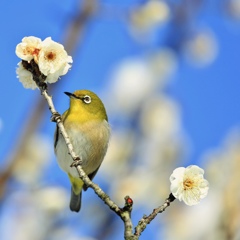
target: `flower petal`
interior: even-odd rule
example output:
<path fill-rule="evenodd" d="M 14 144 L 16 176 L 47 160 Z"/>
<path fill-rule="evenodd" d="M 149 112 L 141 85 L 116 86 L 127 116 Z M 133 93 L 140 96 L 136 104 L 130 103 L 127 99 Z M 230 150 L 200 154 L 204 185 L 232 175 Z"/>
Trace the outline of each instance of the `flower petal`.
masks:
<path fill-rule="evenodd" d="M 195 165 L 191 165 L 186 168 L 181 167 L 174 170 L 171 176 L 170 177 L 170 183 L 171 181 L 170 189 L 175 198 L 179 199 L 179 201 L 184 201 L 187 205 L 191 206 L 199 203 L 199 201 L 205 197 L 206 197 L 207 193 L 208 193 L 209 187 L 208 181 L 203 178 L 204 170 L 199 167 Z"/>
<path fill-rule="evenodd" d="M 71 66 L 69 63 L 72 63 L 72 59 L 71 57 L 67 55 L 67 53 L 64 49 L 63 45 L 53 41 L 50 37 L 48 37 L 42 42 L 42 46 L 41 50 L 39 54 L 39 68 L 42 73 L 47 76 L 50 74 L 54 74 L 56 73 L 56 71 L 59 76 L 65 75 L 67 73 Z"/>
<path fill-rule="evenodd" d="M 19 66 L 16 70 L 17 76 L 18 77 L 20 82 L 22 83 L 24 88 L 28 88 L 33 90 L 37 88 L 37 86 L 33 79 L 32 74 L 23 67 L 22 62 L 19 62 L 18 65 Z"/>
<path fill-rule="evenodd" d="M 29 37 L 25 37 L 23 38 L 21 43 L 19 43 L 16 47 L 16 51 L 15 51 L 17 56 L 23 60 L 28 61 L 28 62 L 32 60 L 33 59 L 35 59 L 37 63 L 37 61 L 39 52 L 41 48 L 41 39 L 36 37 L 30 36 Z"/>

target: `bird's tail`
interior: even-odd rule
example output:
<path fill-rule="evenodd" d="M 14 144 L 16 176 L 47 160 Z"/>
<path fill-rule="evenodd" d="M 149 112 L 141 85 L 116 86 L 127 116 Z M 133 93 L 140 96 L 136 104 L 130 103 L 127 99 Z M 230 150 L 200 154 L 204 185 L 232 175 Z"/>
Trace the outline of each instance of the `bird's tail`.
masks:
<path fill-rule="evenodd" d="M 73 188 L 71 188 L 71 193 L 70 206 L 70 210 L 72 211 L 79 212 L 81 208 L 81 202 L 82 194 L 82 190 L 79 194 L 75 194 L 75 191 L 74 193 Z"/>
<path fill-rule="evenodd" d="M 71 190 L 70 208 L 71 211 L 79 212 L 81 207 L 81 205 L 82 189 L 84 184 L 83 181 L 79 178 L 72 177 L 69 173 L 68 175 L 72 185 Z"/>

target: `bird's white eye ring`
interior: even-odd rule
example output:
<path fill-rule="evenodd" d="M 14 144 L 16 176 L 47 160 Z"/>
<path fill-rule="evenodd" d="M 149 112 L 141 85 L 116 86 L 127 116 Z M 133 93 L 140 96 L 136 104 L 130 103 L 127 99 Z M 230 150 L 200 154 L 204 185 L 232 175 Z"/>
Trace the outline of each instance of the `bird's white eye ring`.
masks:
<path fill-rule="evenodd" d="M 91 97 L 87 95 L 86 94 L 83 98 L 83 101 L 87 104 L 91 103 Z"/>

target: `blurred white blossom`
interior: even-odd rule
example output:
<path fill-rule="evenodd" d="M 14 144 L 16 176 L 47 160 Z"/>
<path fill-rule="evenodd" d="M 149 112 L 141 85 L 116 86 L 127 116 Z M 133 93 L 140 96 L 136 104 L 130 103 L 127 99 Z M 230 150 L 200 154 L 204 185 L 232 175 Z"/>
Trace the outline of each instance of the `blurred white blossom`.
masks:
<path fill-rule="evenodd" d="M 200 31 L 196 33 L 187 41 L 186 42 L 184 46 L 184 51 L 186 56 L 189 61 L 189 62 L 193 63 L 198 66 L 203 66 L 212 63 L 215 59 L 217 55 L 218 51 L 218 45 L 217 40 L 213 32 L 207 29 Z"/>
<path fill-rule="evenodd" d="M 148 1 L 143 5 L 135 9 L 132 12 L 130 17 L 132 25 L 139 30 L 147 30 L 154 27 L 159 25 L 164 22 L 167 21 L 170 16 L 170 11 L 168 6 L 165 1 L 157 0 L 152 0 Z"/>
<path fill-rule="evenodd" d="M 58 187 L 49 187 L 45 188 L 39 188 L 32 190 L 20 189 L 22 190 L 15 190 L 14 192 L 7 194 L 7 198 L 3 205 L 2 209 L 2 213 L 0 216 L 0 239 L 9 240 L 27 240 L 34 239 L 38 240 L 51 239 L 51 237 L 57 229 L 62 228 L 62 226 L 56 225 L 56 221 L 61 219 L 61 215 L 68 207 L 68 199 L 69 197 L 65 189 Z"/>
<path fill-rule="evenodd" d="M 101 171 L 106 179 L 110 179 L 115 180 L 116 176 L 120 176 L 127 171 L 128 165 L 128 160 L 131 156 L 134 148 L 134 142 L 136 141 L 134 138 L 134 133 L 133 131 L 119 130 L 115 129 L 112 132 L 108 150 L 105 157 L 104 162 L 101 167 Z M 114 169 L 114 171 L 111 170 Z"/>
<path fill-rule="evenodd" d="M 51 231 L 51 236 L 50 240 L 83 240 L 96 240 L 98 239 L 86 236 L 79 236 L 79 233 L 75 233 L 77 232 L 66 224 L 65 225 L 60 227 L 61 228 L 53 229 Z"/>
<path fill-rule="evenodd" d="M 122 201 L 123 196 L 128 195 L 133 196 L 136 201 L 136 207 L 143 206 L 150 208 L 156 203 L 156 199 L 161 199 L 169 194 L 168 179 L 176 160 L 182 156 L 182 150 L 184 142 L 181 136 L 181 130 L 180 111 L 177 104 L 170 98 L 162 94 L 161 90 L 169 83 L 170 77 L 175 71 L 177 66 L 175 53 L 171 50 L 167 48 L 163 48 L 140 57 L 126 59 L 115 67 L 110 84 L 111 101 L 106 101 L 108 111 L 116 114 L 116 118 L 127 122 L 133 122 L 139 128 L 129 127 L 128 123 L 119 129 L 114 129 L 108 151 L 101 170 L 108 181 L 109 177 L 112 179 L 110 189 L 111 195 L 119 201 Z M 159 188 L 153 184 L 157 179 L 162 183 L 162 187 Z M 151 201 L 147 196 L 152 195 Z"/>
<path fill-rule="evenodd" d="M 177 159 L 178 161 L 181 159 L 187 154 L 188 139 L 182 128 L 180 107 L 178 105 L 175 101 L 164 94 L 156 94 L 149 97 L 141 106 L 141 111 L 139 117 L 139 124 L 142 134 L 142 138 L 138 140 L 138 157 L 139 161 L 147 167 L 148 166 L 149 170 L 152 171 L 157 170 L 161 172 L 161 177 L 168 179 L 173 167 L 175 166 Z M 154 176 L 158 178 L 160 176 Z"/>
<path fill-rule="evenodd" d="M 39 190 L 35 192 L 34 196 L 34 200 L 35 202 L 38 206 L 40 208 L 48 213 L 56 213 L 64 210 L 68 205 L 69 200 L 68 191 L 66 192 L 65 188 L 55 187 L 50 186 Z"/>
<path fill-rule="evenodd" d="M 176 198 L 180 201 L 184 201 L 187 205 L 191 206 L 192 205 L 198 204 L 200 200 L 204 198 L 207 195 L 209 187 L 208 185 L 208 181 L 203 178 L 204 170 L 195 165 L 191 165 L 186 168 L 182 167 L 175 169 L 170 177 L 171 186 L 170 187 L 171 191 L 175 198 Z"/>
<path fill-rule="evenodd" d="M 170 76 L 176 71 L 177 67 L 177 57 L 175 52 L 169 48 L 161 48 L 153 53 L 147 58 L 148 62 L 148 66 L 150 70 L 156 78 L 159 78 L 159 84 L 162 86 L 166 86 L 164 85 L 168 82 L 169 76 Z"/>
<path fill-rule="evenodd" d="M 203 204 L 199 204 L 192 208 L 185 206 L 177 204 L 172 208 L 172 213 L 170 210 L 168 216 L 166 216 L 165 223 L 167 223 L 162 231 L 159 231 L 159 239 L 167 239 L 190 240 L 211 240 L 215 239 L 224 240 L 228 238 L 219 237 L 222 235 L 220 228 L 218 233 L 217 228 L 219 227 L 218 222 L 222 217 L 221 213 L 222 209 L 222 201 L 219 197 L 214 194 L 215 189 L 211 189 L 208 195 Z M 186 231 L 186 226 L 188 227 Z M 174 229 L 174 231 L 171 230 Z"/>
<path fill-rule="evenodd" d="M 153 189 L 154 176 L 151 180 L 150 176 L 151 175 L 147 173 L 147 169 L 143 167 L 136 167 L 136 169 L 132 170 L 131 173 L 126 174 L 121 181 L 117 181 L 112 186 L 111 185 L 113 198 L 118 202 L 122 201 L 124 196 L 129 195 L 133 197 L 136 202 L 135 203 L 134 207 L 139 207 L 139 205 L 145 205 L 145 207 L 148 207 L 146 202 L 150 203 L 151 202 L 150 198 L 148 202 L 148 198 L 151 194 L 152 199 L 156 200 L 156 192 L 153 193 Z M 115 192 L 114 189 L 118 189 Z"/>
<path fill-rule="evenodd" d="M 168 137 L 173 136 L 179 132 L 181 128 L 181 122 L 180 111 L 179 107 L 176 102 L 166 96 L 162 94 L 163 95 L 154 95 L 149 97 L 148 101 L 144 102 L 141 113 L 140 118 L 141 129 L 142 129 L 145 136 L 154 136 L 158 135 L 158 138 L 165 139 L 170 138 Z"/>
<path fill-rule="evenodd" d="M 162 239 L 195 240 L 200 240 L 204 239 L 209 240 L 215 239 L 224 240 L 229 238 L 230 235 L 232 239 L 239 239 L 240 206 L 239 205 L 240 199 L 239 188 L 240 176 L 239 172 L 240 166 L 240 129 L 238 127 L 230 130 L 226 137 L 224 139 L 222 144 L 206 151 L 203 155 L 200 161 L 205 163 L 205 170 L 212 187 L 208 194 L 208 197 L 204 200 L 204 204 L 198 204 L 196 207 L 192 208 L 185 207 L 179 204 L 172 205 L 172 213 L 170 210 L 165 220 L 167 224 L 165 225 L 163 234 L 162 228 L 159 234 Z M 187 232 L 185 226 L 189 227 Z"/>
<path fill-rule="evenodd" d="M 113 71 L 111 78 L 111 82 L 110 91 L 112 94 L 110 97 L 115 100 L 108 101 L 110 105 L 108 109 L 112 109 L 113 111 L 116 109 L 121 108 L 122 114 L 130 114 L 134 113 L 134 110 L 137 110 L 141 103 L 147 101 L 148 97 L 155 91 L 164 87 L 168 81 L 171 74 L 176 68 L 176 64 L 174 54 L 169 50 L 166 49 L 150 55 L 145 58 L 137 58 L 129 59 L 125 60 L 116 66 Z"/>
<path fill-rule="evenodd" d="M 116 103 L 125 113 L 131 113 L 152 90 L 154 84 L 152 80 L 152 74 L 147 67 L 144 61 L 138 59 L 134 60 L 130 59 L 121 63 L 117 67 L 113 73 L 112 90 L 112 94 L 116 100 L 111 102 L 114 103 L 113 109 L 116 109 Z"/>
<path fill-rule="evenodd" d="M 21 182 L 30 185 L 38 183 L 39 180 L 43 173 L 43 170 L 47 165 L 51 156 L 52 150 L 52 146 L 51 139 L 47 138 L 47 137 L 42 135 L 36 134 L 31 137 L 25 144 L 25 145 L 18 157 L 18 161 L 16 161 L 14 165 L 13 172 L 14 177 L 20 181 Z"/>
<path fill-rule="evenodd" d="M 33 194 L 23 190 L 18 190 L 8 196 L 7 200 L 4 205 L 2 213 L 0 217 L 0 239 L 8 240 L 12 240 L 16 239 L 21 240 L 28 240 L 30 239 L 43 240 L 46 233 L 49 229 L 49 223 L 50 219 L 44 218 L 44 214 L 38 207 L 35 203 L 33 198 Z"/>
<path fill-rule="evenodd" d="M 41 73 L 46 76 L 45 82 L 49 83 L 53 83 L 57 81 L 59 77 L 66 74 L 70 68 L 73 61 L 71 56 L 69 56 L 62 45 L 54 41 L 49 37 L 42 41 L 38 38 L 30 36 L 32 37 L 26 37 L 22 39 L 22 42 L 17 45 L 16 50 L 16 55 L 23 60 L 30 62 L 33 59 L 38 66 Z M 19 79 L 25 88 L 36 89 L 37 87 L 36 83 L 33 81 L 32 74 L 24 68 L 20 61 L 16 72 Z"/>

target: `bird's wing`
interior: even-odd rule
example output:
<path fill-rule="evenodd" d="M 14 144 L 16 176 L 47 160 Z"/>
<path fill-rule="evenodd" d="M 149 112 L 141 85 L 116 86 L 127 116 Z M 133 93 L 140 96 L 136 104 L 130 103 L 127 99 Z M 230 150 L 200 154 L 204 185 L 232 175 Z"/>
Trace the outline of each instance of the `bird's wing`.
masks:
<path fill-rule="evenodd" d="M 54 150 L 56 148 L 59 137 L 59 128 L 57 124 L 56 127 L 56 128 L 54 136 Z M 67 109 L 63 114 L 62 117 L 62 118 L 63 123 L 67 115 L 68 111 Z"/>
<path fill-rule="evenodd" d="M 100 167 L 100 165 L 96 170 L 88 175 L 89 179 L 92 180 L 98 171 Z M 83 188 L 85 192 L 88 188 L 84 183 Z"/>

